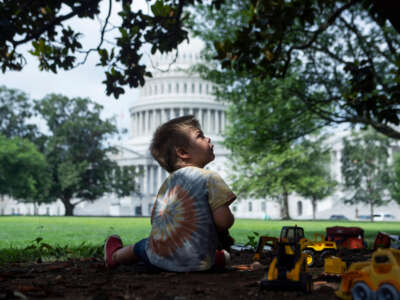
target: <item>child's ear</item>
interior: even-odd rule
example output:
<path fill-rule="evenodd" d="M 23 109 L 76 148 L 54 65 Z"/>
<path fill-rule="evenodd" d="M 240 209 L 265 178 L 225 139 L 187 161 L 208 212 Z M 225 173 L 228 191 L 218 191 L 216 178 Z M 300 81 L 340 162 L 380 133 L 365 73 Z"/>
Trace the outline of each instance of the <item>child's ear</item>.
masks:
<path fill-rule="evenodd" d="M 181 147 L 177 147 L 176 150 L 176 154 L 178 157 L 178 158 L 182 159 L 186 159 L 190 157 L 189 153 L 183 148 Z"/>

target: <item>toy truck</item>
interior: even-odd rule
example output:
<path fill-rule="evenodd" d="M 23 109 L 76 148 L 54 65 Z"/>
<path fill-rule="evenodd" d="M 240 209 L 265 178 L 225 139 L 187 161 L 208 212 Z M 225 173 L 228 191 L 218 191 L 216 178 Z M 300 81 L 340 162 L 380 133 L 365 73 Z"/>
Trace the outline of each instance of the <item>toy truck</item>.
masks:
<path fill-rule="evenodd" d="M 301 251 L 306 254 L 306 259 L 308 267 L 318 266 L 322 266 L 325 258 L 335 255 L 337 248 L 335 241 L 325 241 L 323 235 L 316 235 L 315 240 L 310 240 L 304 237 L 304 229 L 296 225 L 294 226 L 283 226 L 281 230 L 280 237 L 279 239 L 275 238 L 276 237 L 262 236 L 260 237 L 256 248 L 256 252 L 253 258 L 255 260 L 260 260 L 261 254 L 264 248 L 264 245 L 268 244 L 272 250 L 273 255 L 276 248 L 277 242 L 285 242 L 290 243 L 299 244 Z"/>
<path fill-rule="evenodd" d="M 352 264 L 348 270 L 342 276 L 340 287 L 336 294 L 340 299 L 380 299 L 400 299 L 400 250 L 390 248 L 388 249 L 378 249 L 373 253 L 371 261 L 365 262 L 357 262 Z"/>
<path fill-rule="evenodd" d="M 308 267 L 318 266 L 322 266 L 325 258 L 330 256 L 335 255 L 337 248 L 335 241 L 325 241 L 324 237 L 323 235 L 315 234 L 314 240 L 311 240 L 304 237 L 304 231 L 302 227 L 294 226 L 284 226 L 281 231 L 280 240 L 282 241 L 286 241 L 300 244 L 300 248 L 302 252 L 306 254 L 306 259 Z"/>
<path fill-rule="evenodd" d="M 366 243 L 364 239 L 364 229 L 357 227 L 353 227 L 335 226 L 326 228 L 326 241 L 332 241 L 336 242 L 337 246 L 340 249 L 357 250 L 366 249 Z"/>
<path fill-rule="evenodd" d="M 373 250 L 375 250 L 378 248 L 391 248 L 400 249 L 400 235 L 396 235 L 388 233 L 382 232 L 378 232 L 373 245 Z"/>
<path fill-rule="evenodd" d="M 266 289 L 280 289 L 291 290 L 289 289 L 301 290 L 306 293 L 311 293 L 313 284 L 311 274 L 309 274 L 306 259 L 306 254 L 301 252 L 299 243 L 283 242 L 277 242 L 277 252 L 266 272 L 265 276 L 260 283 L 260 287 Z"/>

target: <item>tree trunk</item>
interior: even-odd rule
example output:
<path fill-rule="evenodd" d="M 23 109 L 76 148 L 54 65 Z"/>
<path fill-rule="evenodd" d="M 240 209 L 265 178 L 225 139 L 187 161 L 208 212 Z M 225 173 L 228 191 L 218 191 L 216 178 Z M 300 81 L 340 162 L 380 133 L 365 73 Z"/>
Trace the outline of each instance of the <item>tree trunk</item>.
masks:
<path fill-rule="evenodd" d="M 289 220 L 291 219 L 289 214 L 288 199 L 288 194 L 285 188 L 282 194 L 281 212 L 281 219 L 284 220 Z"/>
<path fill-rule="evenodd" d="M 73 212 L 75 205 L 73 205 L 70 201 L 70 199 L 62 199 L 63 205 L 64 203 L 65 211 L 65 216 L 73 216 Z"/>
<path fill-rule="evenodd" d="M 315 197 L 312 197 L 312 206 L 313 216 L 313 220 L 317 219 L 316 218 L 316 215 L 317 201 Z"/>
<path fill-rule="evenodd" d="M 370 201 L 370 213 L 371 217 L 370 218 L 372 223 L 374 220 L 374 206 L 373 201 Z"/>

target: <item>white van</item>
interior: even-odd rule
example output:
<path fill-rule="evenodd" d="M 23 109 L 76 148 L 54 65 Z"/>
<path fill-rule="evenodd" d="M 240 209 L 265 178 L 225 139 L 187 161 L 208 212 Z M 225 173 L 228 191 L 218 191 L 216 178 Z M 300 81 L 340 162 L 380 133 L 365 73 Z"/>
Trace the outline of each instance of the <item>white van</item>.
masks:
<path fill-rule="evenodd" d="M 374 221 L 396 221 L 396 217 L 391 214 L 387 213 L 377 213 L 375 214 L 374 215 Z"/>

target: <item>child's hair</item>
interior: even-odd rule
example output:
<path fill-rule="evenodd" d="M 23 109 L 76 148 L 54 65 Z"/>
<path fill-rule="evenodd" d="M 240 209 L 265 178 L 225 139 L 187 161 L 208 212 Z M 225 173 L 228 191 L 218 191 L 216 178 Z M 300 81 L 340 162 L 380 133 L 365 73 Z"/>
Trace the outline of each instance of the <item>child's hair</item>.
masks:
<path fill-rule="evenodd" d="M 189 139 L 188 134 L 183 131 L 187 128 L 200 129 L 200 125 L 197 119 L 192 115 L 188 115 L 173 119 L 165 123 L 158 127 L 153 136 L 150 147 L 150 151 L 152 155 L 164 169 L 171 173 L 171 172 L 175 171 L 177 159 L 176 150 L 177 147 L 189 147 Z"/>

